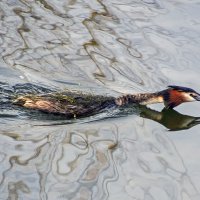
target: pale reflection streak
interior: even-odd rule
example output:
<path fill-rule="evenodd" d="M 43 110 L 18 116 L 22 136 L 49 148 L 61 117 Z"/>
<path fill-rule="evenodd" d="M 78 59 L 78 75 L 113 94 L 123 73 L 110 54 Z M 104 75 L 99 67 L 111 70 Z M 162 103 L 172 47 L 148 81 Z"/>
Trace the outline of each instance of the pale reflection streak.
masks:
<path fill-rule="evenodd" d="M 60 195 L 70 198 L 76 199 L 75 197 L 80 195 L 81 192 L 84 188 L 84 192 L 91 195 L 91 198 L 100 199 L 105 199 L 108 194 L 106 188 L 104 188 L 107 183 L 115 179 L 115 171 L 113 168 L 112 160 L 109 154 L 108 146 L 113 143 L 112 137 L 111 139 L 109 135 L 106 136 L 106 134 L 112 133 L 112 128 L 110 131 L 109 125 L 106 129 L 104 128 L 95 129 L 93 128 L 89 130 L 87 126 L 83 129 L 78 129 L 72 130 L 66 133 L 65 137 L 62 141 L 57 147 L 55 152 L 51 151 L 54 157 L 48 166 L 53 166 L 50 172 L 45 168 L 46 177 L 41 178 L 46 180 L 45 187 L 47 193 L 50 198 L 53 194 L 56 198 L 60 198 Z M 59 180 L 59 182 L 55 182 L 55 185 L 51 183 L 49 186 L 48 182 L 48 178 L 53 179 Z M 73 142 L 77 136 L 78 142 L 77 140 L 78 144 L 69 143 L 69 141 Z M 61 194 L 56 192 L 55 187 L 62 191 Z M 42 175 L 44 173 L 38 173 Z M 71 184 L 73 186 L 71 189 Z M 53 186 L 55 188 L 50 188 Z M 107 140 L 104 138 L 108 138 Z"/>
<path fill-rule="evenodd" d="M 121 39 L 128 40 L 124 36 L 125 32 L 121 33 L 121 28 L 118 32 L 118 24 L 120 28 L 120 17 L 117 21 L 113 13 L 121 12 L 117 15 L 121 17 L 128 12 L 123 12 L 119 9 L 125 7 L 125 5 L 119 5 L 118 8 L 116 3 L 111 9 L 108 3 L 109 13 L 98 13 L 92 14 L 90 20 L 84 20 L 84 24 L 87 27 L 95 42 L 95 46 L 93 46 L 94 42 L 88 43 L 87 42 L 85 46 L 88 53 L 97 65 L 98 69 L 95 74 L 97 79 L 101 81 L 109 87 L 114 87 L 110 83 L 110 81 L 115 82 L 117 86 L 119 82 L 123 87 L 132 88 L 131 84 L 135 83 L 145 86 L 148 84 L 143 82 L 148 80 L 150 75 L 154 72 L 154 80 L 159 86 L 160 80 L 162 83 L 166 82 L 162 77 L 156 69 L 152 71 L 152 67 L 144 64 L 141 52 L 139 52 L 131 43 L 131 46 L 123 43 L 118 42 L 119 38 Z M 106 50 L 111 56 L 105 58 L 105 46 Z M 114 29 L 109 22 L 111 19 L 114 24 Z M 133 7 L 129 7 L 134 9 L 137 9 L 137 6 Z M 144 79 L 144 73 L 148 76 Z M 146 70 L 141 71 L 141 67 Z M 137 37 L 136 41 L 132 41 L 137 44 Z M 143 80 L 142 80 L 138 77 L 143 77 Z M 147 40 L 145 45 L 149 43 Z M 132 32 L 133 36 L 136 33 Z M 156 79 L 157 77 L 161 77 L 157 80 Z M 106 67 L 110 65 L 110 68 Z M 127 84 L 129 80 L 130 84 Z M 149 87 L 150 82 L 147 86 Z M 143 40 L 145 38 L 140 38 Z M 123 81 L 126 80 L 126 83 Z M 116 12 L 115 7 L 117 10 Z M 125 27 L 128 28 L 129 26 Z M 142 74 L 141 76 L 140 71 Z"/>
<path fill-rule="evenodd" d="M 40 193 L 38 197 L 42 199 L 57 199 L 62 198 L 79 199 L 81 195 L 83 199 L 107 199 L 115 197 L 114 191 L 119 187 L 126 192 L 119 194 L 124 198 L 139 198 L 143 199 L 150 198 L 155 198 L 159 191 L 160 195 L 170 199 L 181 199 L 183 195 L 191 196 L 199 194 L 189 177 L 183 161 L 173 144 L 166 135 L 160 134 L 160 130 L 149 130 L 149 128 L 142 119 L 136 117 L 132 124 L 128 124 L 124 118 L 119 119 L 118 126 L 112 126 L 113 122 L 109 123 L 103 122 L 97 122 L 86 125 L 71 125 L 63 127 L 46 128 L 43 133 L 38 132 L 38 127 L 32 128 L 32 133 L 37 134 L 38 139 L 33 142 L 31 150 L 29 141 L 35 138 L 32 134 L 28 137 L 22 134 L 17 140 L 13 140 L 13 150 L 9 151 L 14 153 L 18 145 L 22 155 L 17 157 L 11 156 L 9 152 L 4 154 L 10 161 L 10 167 L 3 172 L 4 176 L 1 183 L 1 192 L 4 184 L 8 181 L 9 187 L 9 195 L 19 195 L 21 190 L 28 199 L 35 187 L 39 189 Z M 18 182 L 13 182 L 8 179 L 12 173 L 16 175 L 15 179 L 19 180 L 19 186 L 15 186 Z M 36 156 L 25 155 L 29 149 L 29 153 Z M 3 193 L 6 198 L 6 191 L 4 188 Z M 141 125 L 144 131 L 141 133 Z M 5 157 L 1 162 L 5 163 Z M 18 173 L 19 170 L 24 173 Z"/>
<path fill-rule="evenodd" d="M 30 194 L 34 189 L 30 184 L 31 183 L 30 181 L 27 185 L 27 178 L 20 180 L 19 179 L 19 183 L 15 182 L 17 181 L 19 176 L 26 177 L 27 173 L 33 174 L 35 170 L 31 169 L 31 164 L 33 160 L 37 159 L 40 154 L 40 149 L 43 148 L 44 144 L 43 143 L 47 140 L 41 140 L 36 143 L 36 145 L 32 145 L 34 144 L 34 140 L 32 141 L 27 140 L 27 141 L 20 140 L 20 137 L 16 138 L 16 137 L 12 138 L 12 136 L 10 137 L 9 135 L 13 135 L 8 132 L 8 136 L 7 135 L 5 131 L 3 135 L 5 136 L 1 135 L 2 143 L 1 148 L 1 152 L 4 152 L 5 156 L 5 157 L 2 161 L 1 170 L 2 170 L 1 174 L 2 174 L 0 186 L 2 196 L 3 198 L 3 195 L 5 200 L 8 194 L 9 194 L 10 197 L 15 198 L 13 197 L 18 197 L 18 193 L 21 189 L 21 191 L 29 196 Z M 3 187 L 6 182 L 8 184 L 8 188 Z M 36 178 L 32 177 L 31 179 L 33 180 Z M 9 147 L 8 149 L 6 146 L 7 144 Z M 27 170 L 21 170 L 25 168 Z M 23 189 L 24 187 L 28 189 Z"/>
<path fill-rule="evenodd" d="M 149 135 L 143 136 L 138 134 L 138 139 L 133 141 L 125 139 L 121 139 L 121 150 L 119 149 L 115 150 L 124 156 L 119 156 L 120 163 L 118 166 L 118 170 L 119 176 L 122 180 L 123 175 L 127 183 L 124 187 L 126 194 L 122 196 L 128 198 L 131 196 L 133 198 L 147 199 L 150 198 L 155 199 L 159 198 L 160 199 L 164 198 L 169 199 L 183 199 L 183 195 L 185 195 L 189 198 L 200 194 L 190 179 L 185 166 L 182 159 L 176 149 L 174 145 L 165 135 L 161 135 L 159 129 L 152 132 L 151 136 Z M 115 187 L 113 184 L 110 191 L 115 191 Z M 123 181 L 120 179 L 119 183 Z M 137 132 L 140 132 L 139 128 Z M 146 132 L 149 133 L 149 130 Z"/>

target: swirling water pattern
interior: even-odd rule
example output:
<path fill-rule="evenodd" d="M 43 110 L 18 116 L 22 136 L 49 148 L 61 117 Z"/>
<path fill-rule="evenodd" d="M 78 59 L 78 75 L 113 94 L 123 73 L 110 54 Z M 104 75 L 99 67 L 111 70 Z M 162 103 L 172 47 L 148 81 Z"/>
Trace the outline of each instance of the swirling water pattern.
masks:
<path fill-rule="evenodd" d="M 1 96 L 6 92 L 14 92 L 9 87 L 17 84 L 30 83 L 53 90 L 76 89 L 98 93 L 116 95 L 120 92 L 154 91 L 164 88 L 168 84 L 181 84 L 198 89 L 199 70 L 198 66 L 200 59 L 198 55 L 200 50 L 199 1 L 175 0 L 171 1 L 157 0 L 125 0 L 121 1 L 113 0 L 84 0 L 80 1 L 72 0 L 67 1 L 61 0 L 1 0 L 0 5 L 0 41 L 1 47 L 0 72 Z M 1 110 L 0 127 L 0 199 L 34 199 L 52 200 L 57 199 L 90 200 L 116 199 L 159 200 L 199 200 L 200 180 L 198 146 L 200 139 L 198 126 L 191 129 L 179 132 L 168 132 L 158 124 L 147 119 L 143 119 L 136 115 L 131 115 L 121 118 L 113 118 L 99 121 L 56 124 L 51 120 L 40 120 L 22 115 L 20 111 Z M 179 108 L 184 112 L 198 114 L 199 104 Z M 31 92 L 35 92 L 33 88 L 29 88 Z"/>

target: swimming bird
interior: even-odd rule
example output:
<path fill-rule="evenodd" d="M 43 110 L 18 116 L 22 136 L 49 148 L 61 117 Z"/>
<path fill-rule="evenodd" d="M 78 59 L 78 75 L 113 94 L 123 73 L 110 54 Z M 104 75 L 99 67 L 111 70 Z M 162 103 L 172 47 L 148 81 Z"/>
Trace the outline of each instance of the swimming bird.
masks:
<path fill-rule="evenodd" d="M 150 93 L 126 94 L 117 98 L 108 96 L 95 95 L 78 93 L 67 92 L 57 93 L 53 93 L 34 95 L 26 95 L 17 97 L 13 102 L 15 104 L 26 108 L 31 109 L 42 111 L 48 113 L 65 115 L 70 118 L 73 117 L 80 117 L 92 115 L 102 111 L 111 107 L 122 107 L 126 105 L 132 104 L 136 104 L 145 105 L 156 103 L 164 103 L 166 109 L 172 109 L 180 104 L 185 102 L 200 101 L 200 94 L 194 90 L 190 88 L 178 86 L 170 85 L 167 89 L 158 92 Z"/>
<path fill-rule="evenodd" d="M 141 105 L 145 105 L 157 103 L 164 103 L 166 109 L 172 109 L 177 106 L 183 103 L 187 102 L 200 101 L 200 94 L 198 93 L 194 90 L 190 88 L 178 86 L 171 85 L 166 89 L 158 92 L 152 93 L 146 93 L 129 95 L 125 95 L 116 99 L 115 101 L 117 105 L 123 105 L 131 102 L 132 103 L 136 103 Z"/>

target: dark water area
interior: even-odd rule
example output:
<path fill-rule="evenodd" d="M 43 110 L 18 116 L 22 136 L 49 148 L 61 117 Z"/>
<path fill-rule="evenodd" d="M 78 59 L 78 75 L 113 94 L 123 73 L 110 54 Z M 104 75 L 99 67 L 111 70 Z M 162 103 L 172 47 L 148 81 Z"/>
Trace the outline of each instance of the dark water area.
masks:
<path fill-rule="evenodd" d="M 100 95 L 116 97 L 124 93 L 153 92 L 165 89 L 169 85 L 180 85 L 192 88 L 200 92 L 199 82 L 200 44 L 200 2 L 196 0 L 189 1 L 185 0 L 125 0 L 121 1 L 111 0 L 87 0 L 79 1 L 71 0 L 67 1 L 61 0 L 1 0 L 0 5 L 0 155 L 0 199 L 14 200 L 18 199 L 47 200 L 67 199 L 80 200 L 113 200 L 144 200 L 200 200 L 200 156 L 199 152 L 200 136 L 199 128 L 200 118 L 200 103 L 196 102 L 184 104 L 171 111 L 163 109 L 163 104 L 152 105 L 148 107 L 135 105 L 110 110 L 80 119 L 67 119 L 62 116 L 48 114 L 23 108 L 9 103 L 15 95 L 46 93 L 54 91 L 77 91 Z"/>

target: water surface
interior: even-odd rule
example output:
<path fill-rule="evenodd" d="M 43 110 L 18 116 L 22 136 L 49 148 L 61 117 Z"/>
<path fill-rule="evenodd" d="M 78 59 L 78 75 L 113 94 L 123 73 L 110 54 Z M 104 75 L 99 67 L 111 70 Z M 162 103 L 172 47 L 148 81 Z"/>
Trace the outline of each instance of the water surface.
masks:
<path fill-rule="evenodd" d="M 200 135 L 198 121 L 200 106 L 199 102 L 182 105 L 177 108 L 178 113 L 161 111 L 163 106 L 159 105 L 151 106 L 151 110 L 144 108 L 136 108 L 122 117 L 113 115 L 95 116 L 78 120 L 72 120 L 49 118 L 41 113 L 34 113 L 25 111 L 20 108 L 4 106 L 5 102 L 10 94 L 15 94 L 20 84 L 25 93 L 44 92 L 52 90 L 76 90 L 99 94 L 117 96 L 121 93 L 149 92 L 164 89 L 168 85 L 180 85 L 193 88 L 199 92 L 200 33 L 199 12 L 200 6 L 199 1 L 175 0 L 171 1 L 157 0 L 125 0 L 121 1 L 111 0 L 63 1 L 51 0 L 1 0 L 0 5 L 0 42 L 1 46 L 0 73 L 1 103 L 0 124 L 0 199 L 47 199 L 52 200 L 57 199 L 90 200 L 114 199 L 174 200 L 197 200 L 200 196 L 200 158 L 199 151 Z"/>

